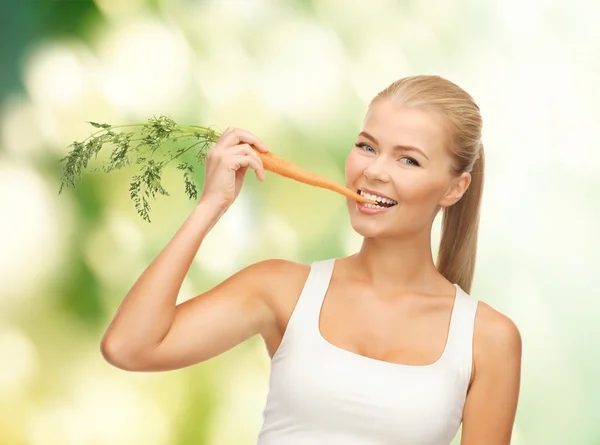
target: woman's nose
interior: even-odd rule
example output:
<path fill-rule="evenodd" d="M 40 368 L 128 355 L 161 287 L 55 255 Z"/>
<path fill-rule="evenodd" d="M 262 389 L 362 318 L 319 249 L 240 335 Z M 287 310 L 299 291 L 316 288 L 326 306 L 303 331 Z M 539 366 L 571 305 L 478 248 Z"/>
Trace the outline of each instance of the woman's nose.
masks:
<path fill-rule="evenodd" d="M 386 162 L 382 158 L 378 158 L 372 162 L 366 167 L 364 171 L 364 175 L 368 180 L 386 182 L 390 180 L 390 176 L 386 168 Z"/>

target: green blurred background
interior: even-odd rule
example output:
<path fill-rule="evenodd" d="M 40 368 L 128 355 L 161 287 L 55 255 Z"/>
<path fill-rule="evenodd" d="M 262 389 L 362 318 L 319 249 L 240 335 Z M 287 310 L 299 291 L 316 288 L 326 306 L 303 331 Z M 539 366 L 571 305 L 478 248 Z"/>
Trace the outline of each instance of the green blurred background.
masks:
<path fill-rule="evenodd" d="M 597 269 L 600 264 L 600 153 L 598 146 L 600 47 L 599 4 L 587 1 L 508 1 L 274 0 L 203 1 L 183 0 L 52 1 L 0 3 L 0 215 L 0 443 L 4 445 L 254 444 L 260 427 L 267 389 L 269 361 L 260 338 L 254 338 L 211 361 L 168 373 L 130 373 L 110 367 L 99 354 L 100 338 L 125 293 L 189 215 L 195 203 L 185 196 L 181 172 L 169 167 L 163 181 L 171 196 L 152 201 L 151 225 L 139 218 L 127 192 L 135 167 L 104 175 L 89 174 L 58 197 L 61 158 L 69 151 L 66 146 L 91 134 L 90 121 L 118 124 L 145 121 L 153 115 L 166 114 L 181 123 L 241 127 L 258 135 L 272 150 L 309 169 L 343 182 L 345 155 L 352 146 L 370 98 L 395 79 L 412 74 L 439 74 L 459 84 L 473 95 L 483 111 L 487 167 L 477 269 L 472 294 L 510 316 L 520 328 L 524 344 L 522 387 L 513 444 L 600 444 L 600 332 Z M 303 262 L 355 253 L 362 241 L 350 226 L 343 196 L 268 174 L 264 184 L 249 174 L 241 196 L 208 236 L 191 268 L 178 298 L 181 302 L 206 290 L 253 261 L 277 257 Z M 434 230 L 434 246 L 439 238 L 439 219 Z"/>

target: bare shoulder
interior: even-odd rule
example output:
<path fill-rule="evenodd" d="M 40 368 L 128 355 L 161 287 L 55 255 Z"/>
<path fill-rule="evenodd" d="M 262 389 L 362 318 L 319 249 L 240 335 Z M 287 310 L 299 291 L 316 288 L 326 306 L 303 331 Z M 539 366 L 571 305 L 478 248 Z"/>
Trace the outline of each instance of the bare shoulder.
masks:
<path fill-rule="evenodd" d="M 310 272 L 310 265 L 282 259 L 270 259 L 256 264 L 256 270 L 263 272 L 255 274 L 257 278 L 264 280 L 261 286 L 264 290 L 263 296 L 273 315 L 274 323 L 266 330 L 262 334 L 268 353 L 272 357 L 280 344 L 288 323 Z"/>
<path fill-rule="evenodd" d="M 310 271 L 310 265 L 283 259 L 267 259 L 253 264 L 247 267 L 248 279 L 251 280 L 254 288 L 259 290 L 258 294 L 270 308 L 278 320 L 288 312 L 292 312 Z"/>
<path fill-rule="evenodd" d="M 516 359 L 520 359 L 522 347 L 522 341 L 520 332 L 514 321 L 509 317 L 486 303 L 479 301 L 474 326 L 474 360 L 476 369 L 484 369 L 507 360 Z"/>
<path fill-rule="evenodd" d="M 479 301 L 477 314 L 474 327 L 475 331 L 475 335 L 485 346 L 507 348 L 513 350 L 521 344 L 521 337 L 520 332 L 517 326 L 511 318 L 497 310 L 485 302 Z"/>
<path fill-rule="evenodd" d="M 285 296 L 288 290 L 293 291 L 304 284 L 310 271 L 310 265 L 283 259 L 269 259 L 255 263 L 251 266 L 253 279 L 257 281 L 265 291 L 264 296 L 270 304 L 276 304 L 281 298 Z"/>
<path fill-rule="evenodd" d="M 258 274 L 257 276 L 263 279 L 268 277 L 268 281 L 262 284 L 266 286 L 266 291 L 265 296 L 269 304 L 276 309 L 280 309 L 282 306 L 287 307 L 291 304 L 295 304 L 294 298 L 299 297 L 299 293 L 302 289 L 310 271 L 310 265 L 288 260 L 278 259 L 273 259 L 260 262 L 260 269 L 264 270 L 264 274 Z"/>
<path fill-rule="evenodd" d="M 463 411 L 463 424 L 461 444 L 509 444 L 514 424 L 520 389 L 521 363 L 521 335 L 515 323 L 507 316 L 485 303 L 479 301 L 474 328 L 473 353 L 474 372 Z"/>

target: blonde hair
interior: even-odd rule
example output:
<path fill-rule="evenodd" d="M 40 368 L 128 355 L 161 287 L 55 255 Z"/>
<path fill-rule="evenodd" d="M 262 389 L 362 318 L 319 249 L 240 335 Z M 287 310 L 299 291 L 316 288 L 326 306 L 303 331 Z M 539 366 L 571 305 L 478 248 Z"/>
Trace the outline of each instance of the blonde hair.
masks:
<path fill-rule="evenodd" d="M 402 78 L 392 83 L 373 98 L 372 103 L 381 99 L 390 99 L 403 105 L 436 111 L 446 117 L 449 129 L 448 150 L 452 153 L 454 160 L 451 174 L 458 176 L 465 171 L 471 174 L 470 185 L 459 201 L 443 209 L 442 230 L 436 264 L 438 270 L 448 281 L 458 284 L 465 292 L 470 293 L 473 280 L 476 260 L 478 231 L 480 215 L 480 203 L 483 190 L 485 157 L 481 139 L 482 119 L 479 108 L 472 97 L 457 85 L 439 76 L 429 75 L 421 75 Z"/>

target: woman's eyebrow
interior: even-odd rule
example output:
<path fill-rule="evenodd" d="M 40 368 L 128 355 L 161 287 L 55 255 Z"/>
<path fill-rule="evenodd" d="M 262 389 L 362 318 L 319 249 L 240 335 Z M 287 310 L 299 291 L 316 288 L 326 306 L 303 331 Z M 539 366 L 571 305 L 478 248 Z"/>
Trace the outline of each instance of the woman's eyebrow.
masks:
<path fill-rule="evenodd" d="M 427 159 L 429 160 L 428 156 L 420 149 L 416 147 L 412 146 L 404 145 L 395 145 L 393 148 L 394 151 L 414 151 L 419 153 Z M 378 145 L 379 144 L 377 140 L 371 135 L 364 131 L 359 132 L 359 136 L 362 136 L 370 140 L 374 143 Z"/>

